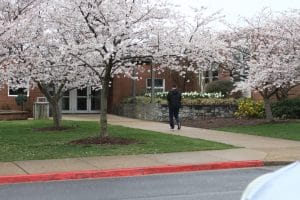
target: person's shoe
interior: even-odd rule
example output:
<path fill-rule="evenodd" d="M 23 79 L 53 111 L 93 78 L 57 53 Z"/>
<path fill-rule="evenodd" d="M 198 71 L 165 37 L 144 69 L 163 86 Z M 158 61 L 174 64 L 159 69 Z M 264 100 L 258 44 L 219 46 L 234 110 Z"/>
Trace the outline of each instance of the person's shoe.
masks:
<path fill-rule="evenodd" d="M 170 131 L 174 131 L 174 128 L 170 127 Z"/>
<path fill-rule="evenodd" d="M 178 126 L 178 130 L 182 129 L 181 128 L 181 123 L 179 121 Z"/>

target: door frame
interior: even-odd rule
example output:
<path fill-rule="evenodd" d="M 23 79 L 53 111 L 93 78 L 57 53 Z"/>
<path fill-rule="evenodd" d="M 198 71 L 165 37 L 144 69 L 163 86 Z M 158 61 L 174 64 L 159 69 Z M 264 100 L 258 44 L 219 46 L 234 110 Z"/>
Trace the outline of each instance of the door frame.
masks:
<path fill-rule="evenodd" d="M 100 113 L 100 110 L 92 110 L 92 97 L 91 95 L 92 89 L 91 87 L 87 87 L 87 94 L 86 98 L 87 102 L 87 110 L 78 110 L 77 107 L 77 100 L 78 98 L 77 93 L 77 89 L 71 90 L 69 93 L 69 110 L 62 110 L 62 113 L 66 114 L 69 113 Z"/>

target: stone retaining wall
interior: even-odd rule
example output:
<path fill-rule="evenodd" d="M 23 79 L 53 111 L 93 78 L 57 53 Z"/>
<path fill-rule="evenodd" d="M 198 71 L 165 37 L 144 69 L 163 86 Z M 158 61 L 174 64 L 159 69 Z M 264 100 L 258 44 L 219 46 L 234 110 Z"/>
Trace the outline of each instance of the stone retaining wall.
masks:
<path fill-rule="evenodd" d="M 113 108 L 113 113 L 119 115 L 134 118 L 156 121 L 168 121 L 168 106 L 159 104 L 121 104 Z M 234 112 L 237 110 L 237 106 L 231 105 L 193 105 L 189 106 L 183 106 L 180 110 L 180 117 L 184 120 L 200 118 L 225 118 L 233 117 Z"/>

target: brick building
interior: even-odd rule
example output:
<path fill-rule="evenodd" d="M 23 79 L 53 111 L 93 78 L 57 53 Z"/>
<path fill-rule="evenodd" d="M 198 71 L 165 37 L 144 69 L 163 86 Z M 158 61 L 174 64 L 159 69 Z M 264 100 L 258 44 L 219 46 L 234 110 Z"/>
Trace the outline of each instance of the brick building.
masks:
<path fill-rule="evenodd" d="M 20 110 L 22 109 L 20 105 L 19 107 L 16 102 L 17 93 L 14 91 L 8 88 L 8 86 L 4 86 L 4 88 L 1 88 L 0 91 L 0 110 Z M 27 101 L 24 106 L 24 110 L 29 111 L 31 112 L 32 110 L 33 103 L 36 101 L 37 97 L 41 97 L 43 96 L 37 87 L 36 89 L 29 90 L 26 95 L 27 97 Z"/>
<path fill-rule="evenodd" d="M 289 98 L 293 98 L 300 97 L 300 84 L 298 84 L 298 85 L 294 87 L 288 92 Z M 260 94 L 256 91 L 252 91 L 252 94 L 251 95 L 253 99 L 257 100 L 261 100 L 263 99 Z M 277 100 L 276 95 L 273 95 L 271 98 L 272 101 L 276 101 Z"/>
<path fill-rule="evenodd" d="M 113 79 L 111 82 L 111 86 L 109 90 L 108 105 L 109 112 L 111 111 L 113 106 L 121 101 L 126 97 L 131 96 L 135 93 L 137 95 L 143 94 L 150 91 L 151 87 L 151 66 L 146 66 L 143 70 L 138 72 L 140 79 L 135 81 L 122 75 Z M 88 88 L 74 90 L 65 93 L 62 102 L 62 113 L 99 113 L 100 109 L 100 91 L 95 91 L 90 87 L 86 87 Z M 196 76 L 192 74 L 190 74 L 185 78 L 180 77 L 177 72 L 172 72 L 167 70 L 167 71 L 160 73 L 154 71 L 155 91 L 167 91 L 171 88 L 173 83 L 176 83 L 182 91 L 193 91 L 198 90 L 198 80 Z M 17 105 L 15 100 L 18 94 L 7 86 L 6 86 L 0 90 L 0 110 L 21 110 L 21 107 Z M 43 97 L 43 95 L 38 88 L 28 90 L 26 94 L 28 99 L 24 106 L 24 110 L 32 113 L 34 102 L 36 102 L 38 97 Z"/>
<path fill-rule="evenodd" d="M 211 71 L 206 71 L 200 74 L 195 74 L 191 72 L 187 72 L 185 77 L 181 77 L 177 72 L 166 70 L 163 72 L 157 72 L 154 68 L 155 91 L 169 91 L 174 83 L 175 83 L 181 91 L 203 91 L 206 83 L 219 79 L 226 80 L 230 80 L 230 76 L 229 72 L 221 68 L 217 70 Z M 122 76 L 114 78 L 111 83 L 108 100 L 108 108 L 109 112 L 112 111 L 113 106 L 121 102 L 123 98 L 131 96 L 134 94 L 137 95 L 143 94 L 146 92 L 150 92 L 151 88 L 151 66 L 145 66 L 144 69 L 138 72 L 139 80 L 134 80 Z M 90 86 L 86 88 L 74 90 L 66 93 L 65 94 L 62 100 L 62 109 L 63 113 L 99 113 L 100 109 L 100 91 L 93 91 Z M 0 110 L 21 110 L 21 107 L 17 105 L 15 100 L 17 93 L 6 86 L 4 89 L 0 89 Z M 24 104 L 24 110 L 32 112 L 34 102 L 36 102 L 38 97 L 44 97 L 37 87 L 27 92 L 28 101 Z M 293 97 L 300 96 L 300 86 L 293 88 L 290 92 L 290 96 Z M 261 99 L 258 93 L 252 92 L 252 97 L 256 99 Z"/>

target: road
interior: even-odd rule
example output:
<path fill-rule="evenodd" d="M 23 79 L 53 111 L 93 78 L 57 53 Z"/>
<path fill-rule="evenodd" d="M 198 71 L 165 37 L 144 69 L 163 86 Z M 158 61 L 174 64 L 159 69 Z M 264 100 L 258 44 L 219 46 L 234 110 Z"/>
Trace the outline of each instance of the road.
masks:
<path fill-rule="evenodd" d="M 277 169 L 273 167 L 262 167 L 256 168 L 211 171 L 207 171 L 188 173 L 183 173 L 134 177 L 88 180 L 54 182 L 36 183 L 27 184 L 5 185 L 0 186 L 0 199 L 3 200 L 209 200 L 238 200 L 248 183 L 255 178 L 270 171 Z"/>

